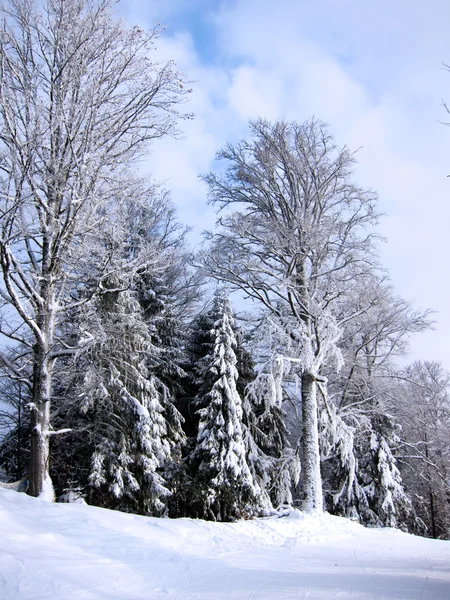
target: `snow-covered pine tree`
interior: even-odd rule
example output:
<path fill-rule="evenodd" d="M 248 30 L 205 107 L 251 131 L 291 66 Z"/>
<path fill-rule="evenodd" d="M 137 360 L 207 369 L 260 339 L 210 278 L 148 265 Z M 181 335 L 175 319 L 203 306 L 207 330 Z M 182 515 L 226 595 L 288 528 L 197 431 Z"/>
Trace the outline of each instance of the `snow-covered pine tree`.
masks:
<path fill-rule="evenodd" d="M 395 295 L 387 282 L 372 274 L 366 278 L 365 286 L 355 285 L 343 304 L 340 319 L 343 323 L 340 346 L 345 359 L 343 368 L 338 375 L 329 370 L 329 397 L 321 398 L 321 448 L 326 506 L 330 512 L 355 518 L 366 524 L 406 527 L 415 522 L 410 500 L 406 494 L 394 455 L 398 446 L 398 427 L 391 409 L 398 385 L 394 359 L 405 351 L 408 336 L 427 327 L 427 313 L 414 312 L 407 303 Z"/>
<path fill-rule="evenodd" d="M 358 441 L 362 447 L 356 449 L 360 457 L 358 473 L 359 485 L 362 489 L 367 503 L 365 507 L 361 502 L 360 511 L 362 522 L 373 525 L 406 528 L 406 522 L 413 520 L 411 501 L 406 492 L 393 450 L 399 444 L 395 423 L 390 415 L 384 415 L 371 420 L 371 431 L 364 437 L 360 437 Z"/>
<path fill-rule="evenodd" d="M 300 470 L 299 458 L 295 449 L 290 446 L 285 421 L 285 414 L 282 407 L 285 392 L 283 388 L 284 380 L 284 361 L 282 356 L 276 354 L 259 367 L 258 372 L 253 381 L 247 386 L 245 396 L 245 411 L 249 429 L 255 442 L 255 447 L 253 451 L 255 476 L 270 499 L 271 504 L 276 507 L 287 504 L 293 505 L 293 491 L 299 480 Z"/>
<path fill-rule="evenodd" d="M 194 401 L 199 419 L 195 446 L 188 459 L 193 468 L 194 474 L 199 491 L 198 498 L 204 516 L 222 521 L 253 513 L 260 505 L 260 490 L 252 475 L 252 468 L 249 464 L 249 451 L 250 434 L 244 422 L 243 401 L 237 389 L 238 377 L 236 351 L 237 342 L 231 303 L 224 291 L 218 290 L 215 295 L 212 308 L 201 320 L 203 329 L 197 336 L 197 344 L 198 360 L 194 368 L 199 386 L 199 390 Z"/>
<path fill-rule="evenodd" d="M 150 207 L 130 206 L 132 229 L 141 240 L 133 243 L 134 253 L 139 247 L 152 247 L 154 256 L 158 256 L 156 268 L 138 270 L 134 284 L 136 292 L 135 296 L 148 329 L 149 339 L 155 351 L 148 353 L 146 360 L 147 368 L 157 382 L 164 399 L 164 414 L 171 439 L 180 441 L 181 422 L 178 407 L 179 399 L 183 394 L 186 375 L 182 367 L 187 326 L 200 290 L 200 276 L 190 268 L 185 240 L 187 229 L 180 224 L 167 192 L 156 195 Z M 180 455 L 179 447 L 176 454 Z"/>
<path fill-rule="evenodd" d="M 98 254 L 109 253 L 108 274 L 103 276 L 90 262 L 84 274 L 85 288 L 94 287 L 103 289 L 89 303 L 81 304 L 79 312 L 64 332 L 69 337 L 73 334 L 78 351 L 75 363 L 67 366 L 68 373 L 72 372 L 72 380 L 62 395 L 72 399 L 61 406 L 62 417 L 73 429 L 67 440 L 57 439 L 54 449 L 55 460 L 54 475 L 61 494 L 66 486 L 84 489 L 94 503 L 146 513 L 158 513 L 162 508 L 160 501 L 169 495 L 163 476 L 183 439 L 180 415 L 175 405 L 174 390 L 181 371 L 176 363 L 176 348 L 171 332 L 176 329 L 177 316 L 172 308 L 176 300 L 183 302 L 174 290 L 175 280 L 181 288 L 184 271 L 183 238 L 179 233 L 172 206 L 166 194 L 159 194 L 156 190 L 143 188 L 135 182 L 128 194 L 114 199 L 109 208 L 111 216 L 110 225 L 102 231 Z M 101 281 L 89 283 L 97 275 Z"/>
<path fill-rule="evenodd" d="M 183 357 L 183 349 L 185 342 L 186 325 L 192 316 L 193 308 L 198 296 L 200 287 L 200 277 L 188 266 L 188 256 L 185 243 L 185 235 L 187 231 L 177 220 L 174 208 L 166 192 L 157 196 L 150 207 L 130 206 L 132 229 L 140 237 L 140 241 L 133 240 L 133 246 L 139 245 L 152 244 L 156 253 L 163 257 L 164 264 L 155 269 L 138 271 L 135 283 L 137 300 L 141 307 L 145 321 L 150 325 L 150 335 L 153 345 L 158 347 L 158 353 L 149 357 L 149 366 L 152 372 L 171 389 L 174 394 L 180 390 L 180 386 L 185 374 L 180 367 Z"/>
<path fill-rule="evenodd" d="M 396 431 L 395 423 L 390 416 L 374 414 L 371 418 L 361 418 L 355 427 L 350 426 L 336 413 L 331 420 L 321 420 L 324 427 L 321 441 L 323 456 L 324 487 L 328 508 L 331 513 L 340 515 L 357 520 L 366 525 L 407 528 L 412 527 L 417 532 L 418 523 L 414 513 L 410 498 L 407 493 L 393 452 L 399 441 Z"/>
<path fill-rule="evenodd" d="M 177 431 L 178 437 L 169 436 L 169 429 L 164 414 L 169 397 L 164 385 L 149 372 L 146 359 L 147 354 L 157 352 L 149 340 L 148 329 L 142 317 L 139 305 L 130 292 L 120 291 L 124 282 L 110 279 L 108 288 L 99 300 L 101 304 L 93 316 L 97 321 L 95 338 L 85 351 L 87 367 L 82 387 L 82 402 L 85 411 L 90 411 L 93 421 L 93 452 L 89 481 L 91 488 L 91 498 L 94 503 L 142 514 L 160 514 L 164 507 L 163 500 L 170 494 L 159 471 L 171 460 L 172 447 L 181 440 L 180 421 L 173 429 Z"/>

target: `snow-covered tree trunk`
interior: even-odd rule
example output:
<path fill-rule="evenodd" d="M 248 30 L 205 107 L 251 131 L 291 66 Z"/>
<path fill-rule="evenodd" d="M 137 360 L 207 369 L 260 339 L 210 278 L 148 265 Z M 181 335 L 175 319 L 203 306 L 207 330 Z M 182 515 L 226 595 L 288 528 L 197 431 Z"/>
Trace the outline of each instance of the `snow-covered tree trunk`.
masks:
<path fill-rule="evenodd" d="M 315 377 L 308 373 L 304 373 L 301 378 L 302 416 L 302 454 L 301 458 L 302 472 L 303 509 L 308 512 L 319 511 L 323 511 L 322 487 L 318 433 L 317 396 L 317 389 Z"/>
<path fill-rule="evenodd" d="M 47 344 L 43 343 L 36 343 L 33 360 L 34 362 L 32 392 L 31 417 L 30 455 L 29 472 L 29 495 L 38 496 L 51 485 L 49 473 L 49 442 L 50 414 L 51 384 L 51 373 L 52 367 Z"/>
<path fill-rule="evenodd" d="M 36 323 L 37 327 L 33 349 L 33 368 L 31 416 L 29 479 L 29 495 L 36 496 L 43 494 L 53 496 L 49 470 L 49 446 L 50 410 L 52 383 L 52 375 L 54 360 L 51 355 L 54 341 L 56 310 L 56 292 L 54 282 L 58 274 L 59 262 L 55 256 L 52 257 L 52 246 L 54 242 L 56 201 L 53 193 L 50 193 L 45 219 L 44 232 L 42 239 L 42 253 L 40 275 L 39 298 L 36 309 Z M 54 184 L 50 187 L 56 188 Z"/>

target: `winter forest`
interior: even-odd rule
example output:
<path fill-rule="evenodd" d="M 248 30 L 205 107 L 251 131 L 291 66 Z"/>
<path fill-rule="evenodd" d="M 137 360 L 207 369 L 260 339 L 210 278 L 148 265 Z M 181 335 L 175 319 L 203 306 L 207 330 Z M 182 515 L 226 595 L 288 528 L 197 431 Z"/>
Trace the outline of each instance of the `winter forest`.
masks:
<path fill-rule="evenodd" d="M 249 124 L 247 139 L 217 149 L 216 170 L 200 174 L 217 214 L 216 229 L 206 232 L 200 250 L 191 248 L 188 228 L 179 220 L 169 190 L 139 173 L 140 160 L 166 136 L 178 136 L 178 123 L 189 118 L 189 73 L 181 74 L 173 63 L 152 63 L 151 52 L 162 31 L 158 25 L 150 32 L 126 26 L 115 14 L 113 0 L 6 0 L 0 25 L 0 334 L 0 468 L 4 480 L 29 493 L 67 503 L 81 498 L 89 504 L 142 515 L 197 518 L 224 521 L 281 513 L 287 505 L 347 517 L 369 526 L 390 526 L 433 538 L 450 539 L 450 376 L 438 362 L 407 361 L 408 339 L 432 326 L 432 314 L 417 309 L 397 294 L 380 259 L 379 211 L 375 191 L 359 187 L 354 176 L 355 152 L 339 143 L 319 117 L 291 122 L 256 117 Z"/>

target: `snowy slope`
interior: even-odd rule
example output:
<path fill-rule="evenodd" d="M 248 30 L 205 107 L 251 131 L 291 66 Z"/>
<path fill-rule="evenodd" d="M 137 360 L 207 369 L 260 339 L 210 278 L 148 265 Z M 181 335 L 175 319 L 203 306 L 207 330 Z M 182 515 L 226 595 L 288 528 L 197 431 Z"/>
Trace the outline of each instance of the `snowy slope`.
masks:
<path fill-rule="evenodd" d="M 450 600 L 450 542 L 423 539 L 392 530 L 368 530 L 347 520 L 327 515 L 313 517 L 294 512 L 287 518 L 274 518 L 226 524 L 181 519 L 175 520 L 146 518 L 75 504 L 51 504 L 13 491 L 0 489 L 0 598 L 7 600 L 139 600 L 235 600 L 362 599 Z"/>

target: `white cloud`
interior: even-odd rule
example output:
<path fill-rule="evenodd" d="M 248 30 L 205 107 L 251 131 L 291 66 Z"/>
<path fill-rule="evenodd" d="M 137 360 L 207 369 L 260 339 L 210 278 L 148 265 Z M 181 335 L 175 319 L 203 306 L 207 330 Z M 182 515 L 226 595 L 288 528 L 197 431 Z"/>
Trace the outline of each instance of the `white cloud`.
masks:
<path fill-rule="evenodd" d="M 206 191 L 197 176 L 211 168 L 215 152 L 227 142 L 246 136 L 246 122 L 251 117 L 286 118 L 301 121 L 312 115 L 329 122 L 339 144 L 347 144 L 354 149 L 361 147 L 356 174 L 359 183 L 379 191 L 381 209 L 388 214 L 381 224 L 381 232 L 388 237 L 382 256 L 400 293 L 425 308 L 429 306 L 439 311 L 437 331 L 418 338 L 414 348 L 417 356 L 429 359 L 441 359 L 450 370 L 450 320 L 448 270 L 450 211 L 450 130 L 437 122 L 446 118 L 440 98 L 450 99 L 450 74 L 441 69 L 441 62 L 450 61 L 447 30 L 450 19 L 450 4 L 445 0 L 430 0 L 425 7 L 422 2 L 407 0 L 373 2 L 317 0 L 313 3 L 293 0 L 237 0 L 217 5 L 214 20 L 218 57 L 204 65 L 194 43 L 193 33 L 183 29 L 183 23 L 174 21 L 171 35 L 160 40 L 160 55 L 174 59 L 193 82 L 194 92 L 189 108 L 197 115 L 195 121 L 184 124 L 186 139 L 181 142 L 159 142 L 151 159 L 151 168 L 168 181 L 183 217 L 199 231 L 213 222 L 212 211 L 206 208 Z M 168 5 L 175 15 L 180 6 L 175 0 Z M 202 48 L 203 57 L 209 49 Z"/>
<path fill-rule="evenodd" d="M 233 71 L 232 82 L 228 92 L 228 100 L 231 108 L 234 109 L 241 119 L 246 121 L 257 116 L 262 116 L 268 119 L 276 119 L 279 117 L 282 104 L 283 94 L 282 84 L 280 80 L 271 73 L 262 73 L 259 69 L 246 65 L 237 68 Z"/>

